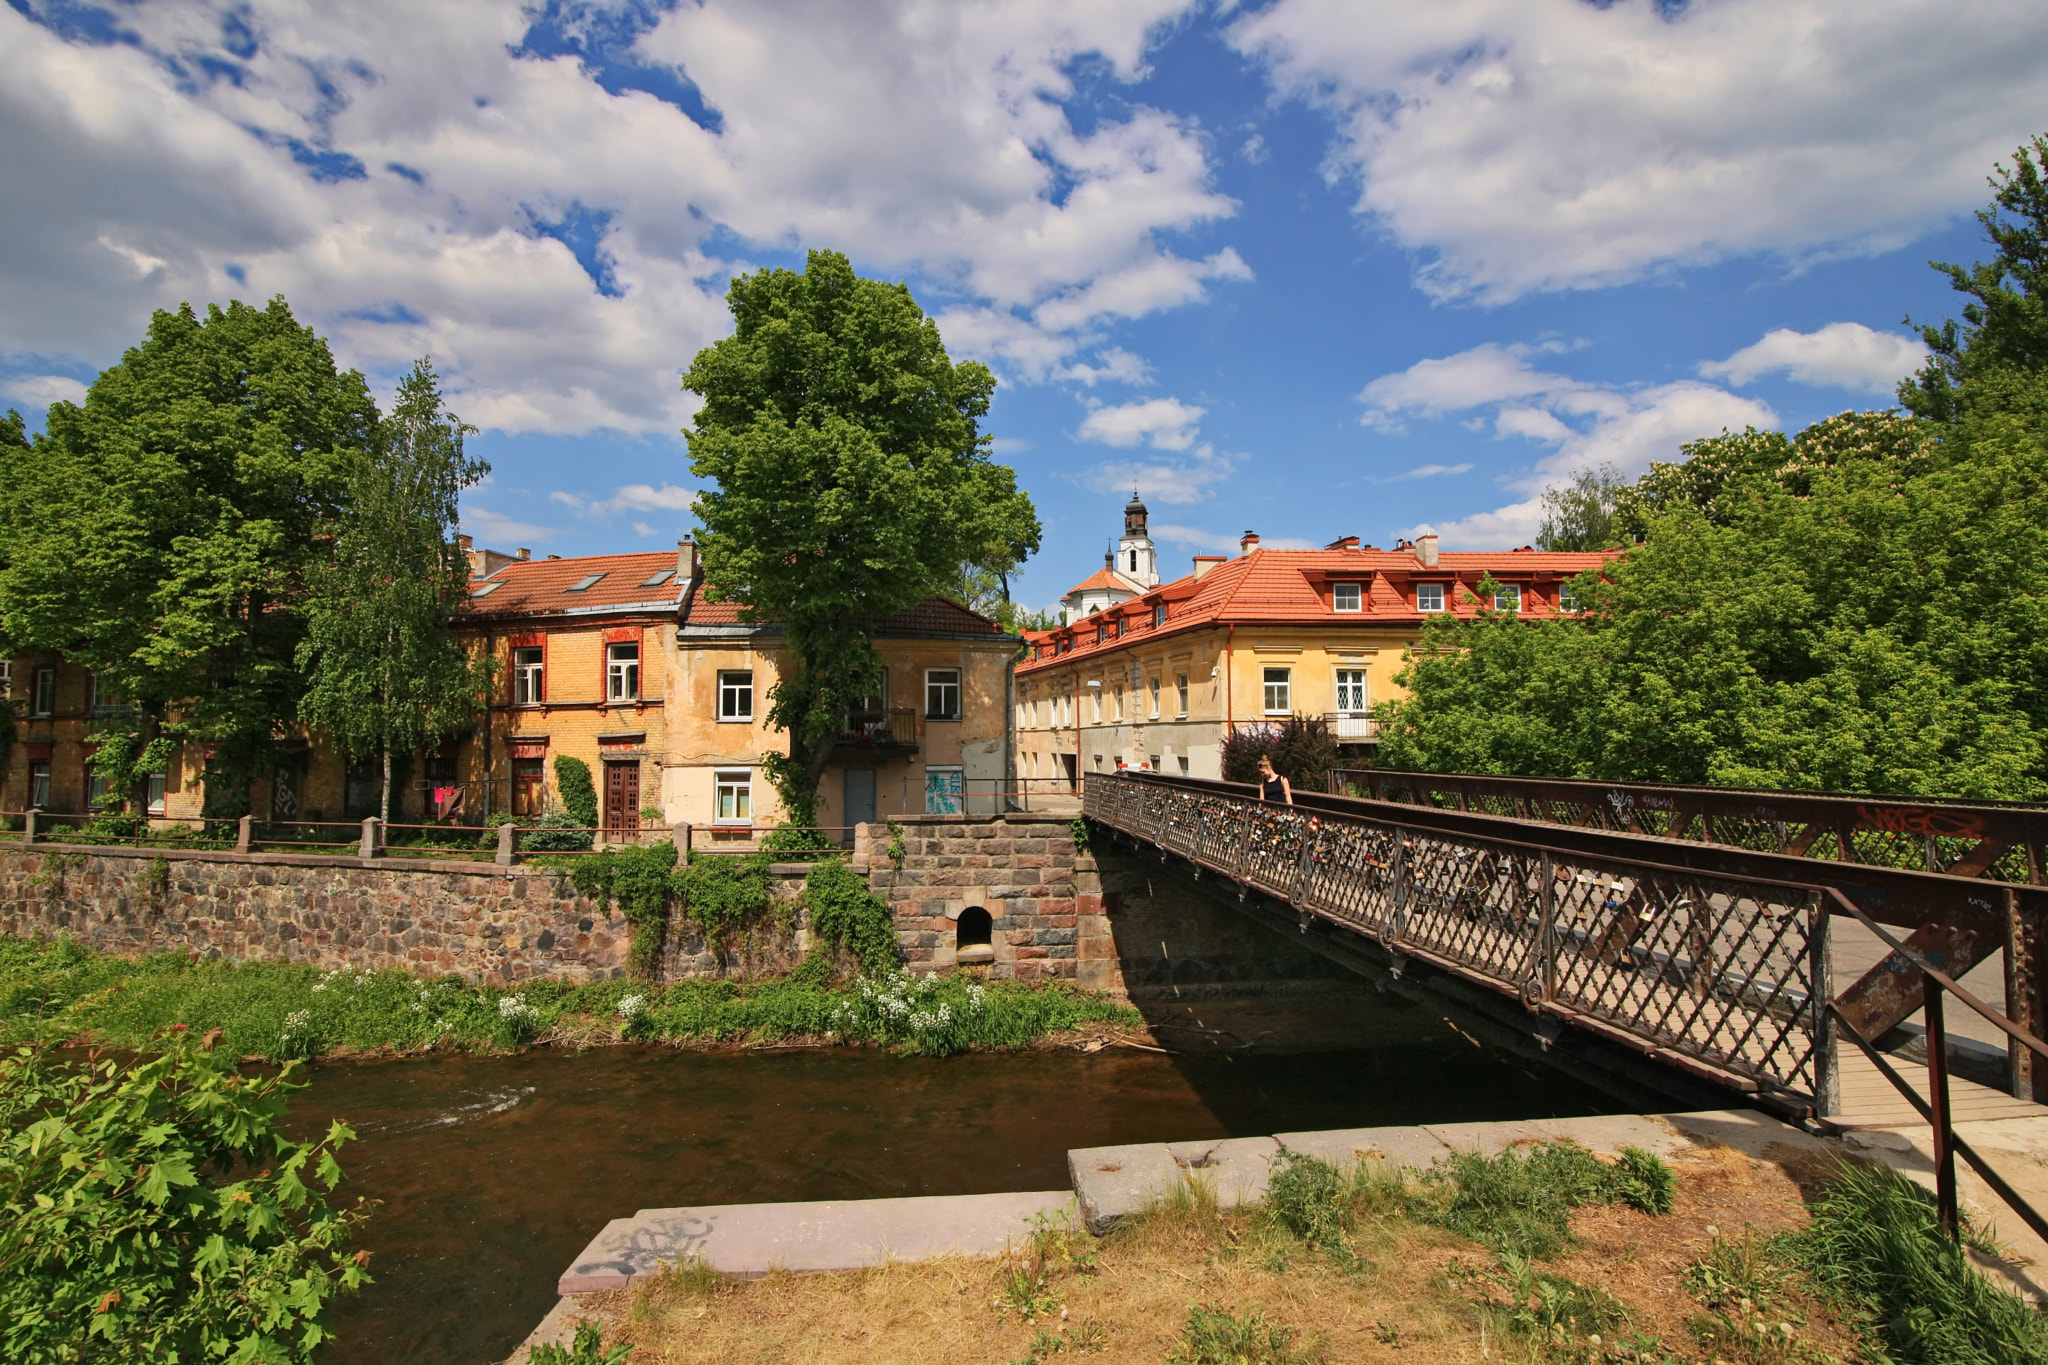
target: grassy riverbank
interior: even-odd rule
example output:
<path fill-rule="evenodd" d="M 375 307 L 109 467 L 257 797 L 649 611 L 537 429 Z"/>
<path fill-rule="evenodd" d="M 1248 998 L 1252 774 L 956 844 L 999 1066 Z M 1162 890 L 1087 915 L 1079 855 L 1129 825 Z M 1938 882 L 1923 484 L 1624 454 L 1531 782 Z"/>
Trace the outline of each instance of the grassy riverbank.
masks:
<path fill-rule="evenodd" d="M 896 975 L 836 982 L 816 962 L 785 978 L 757 982 L 687 981 L 661 986 L 622 980 L 579 986 L 536 980 L 509 992 L 477 987 L 452 976 L 429 981 L 398 971 L 332 971 L 279 962 L 194 962 L 175 952 L 132 958 L 95 953 L 68 940 L 31 942 L 0 940 L 0 1040 L 77 1039 L 139 1048 L 173 1023 L 222 1031 L 222 1045 L 239 1055 L 274 1059 L 447 1048 L 489 1051 L 552 1042 L 586 1045 L 630 1040 L 702 1045 L 815 1038 L 881 1045 L 925 1055 L 1024 1047 L 1088 1026 L 1139 1027 L 1142 1021 L 1131 1007 L 1067 987 Z"/>
<path fill-rule="evenodd" d="M 1321 1162 L 1282 1162 L 1266 1204 L 1224 1212 L 1196 1189 L 1099 1239 L 1048 1227 L 1010 1259 L 953 1258 L 837 1273 L 732 1281 L 693 1267 L 586 1301 L 608 1345 L 630 1343 L 629 1365 L 744 1365 L 798 1359 L 1028 1364 L 1073 1354 L 1107 1365 L 1294 1365 L 1349 1361 L 1439 1365 L 1809 1365 L 1870 1360 L 1909 1365 L 2035 1365 L 2048 1356 L 2048 1318 L 1983 1280 L 1936 1232 L 1927 1196 L 1890 1172 L 1852 1167 L 1786 1168 L 1725 1149 L 1697 1149 L 1679 1159 L 1667 1184 L 1654 1160 L 1605 1168 L 1582 1149 L 1554 1145 L 1488 1159 L 1457 1157 L 1426 1172 L 1342 1172 Z"/>

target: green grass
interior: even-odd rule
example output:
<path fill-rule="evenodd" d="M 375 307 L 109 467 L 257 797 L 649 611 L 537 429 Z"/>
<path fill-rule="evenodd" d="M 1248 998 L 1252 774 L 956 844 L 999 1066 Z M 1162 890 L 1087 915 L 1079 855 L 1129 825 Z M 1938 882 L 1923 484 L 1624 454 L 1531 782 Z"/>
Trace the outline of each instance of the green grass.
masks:
<path fill-rule="evenodd" d="M 222 1031 L 222 1045 L 241 1055 L 281 1060 L 332 1053 L 430 1049 L 505 1050 L 553 1035 L 585 1041 L 628 1039 L 684 1043 L 831 1037 L 926 1055 L 1026 1046 L 1054 1032 L 1094 1023 L 1134 1026 L 1142 1021 L 1130 1007 L 1065 987 L 897 975 L 834 986 L 824 973 L 754 982 L 686 981 L 660 986 L 622 979 L 577 986 L 550 980 L 528 981 L 509 991 L 474 986 L 454 976 L 428 981 L 402 971 L 331 971 L 281 962 L 196 962 L 172 952 L 130 958 L 97 953 L 69 941 L 0 940 L 0 1041 L 82 1037 L 119 1046 L 143 1047 L 163 1028 L 176 1023 Z"/>

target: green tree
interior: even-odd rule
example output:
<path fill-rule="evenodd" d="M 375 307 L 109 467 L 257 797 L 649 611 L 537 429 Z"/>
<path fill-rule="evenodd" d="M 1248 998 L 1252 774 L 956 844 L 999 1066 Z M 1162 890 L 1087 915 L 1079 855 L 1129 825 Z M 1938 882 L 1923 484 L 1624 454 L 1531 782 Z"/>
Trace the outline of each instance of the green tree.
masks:
<path fill-rule="evenodd" d="M 56 1365 L 60 1362 L 307 1362 L 328 1336 L 326 1303 L 367 1283 L 366 1255 L 345 1250 L 362 1210 L 332 1210 L 324 1198 L 343 1178 L 335 1153 L 354 1134 L 337 1121 L 318 1142 L 291 1142 L 277 1131 L 287 1093 L 303 1088 L 284 1073 L 246 1076 L 213 1043 L 178 1025 L 153 1054 L 81 1059 L 26 1046 L 0 1062 L 0 1355 L 20 1365 Z"/>
<path fill-rule="evenodd" d="M 996 382 L 984 365 L 954 362 L 906 286 L 860 278 L 840 253 L 813 250 L 802 273 L 773 268 L 734 280 L 728 296 L 736 332 L 697 354 L 682 383 L 704 401 L 687 435 L 694 473 L 715 483 L 696 504 L 709 593 L 738 603 L 747 619 L 776 623 L 784 632 L 791 660 L 770 694 L 769 722 L 789 737 L 789 754 L 762 756 L 794 825 L 814 825 L 816 791 L 851 708 L 877 689 L 883 664 L 871 641 L 874 620 L 959 585 L 965 564 L 1006 576 L 1038 541 L 1037 519 L 1009 468 L 992 462 L 980 427 Z"/>
<path fill-rule="evenodd" d="M 1588 551 L 1604 549 L 1621 542 L 1614 519 L 1616 491 L 1622 484 L 1618 470 L 1609 462 L 1576 472 L 1568 484 L 1545 489 L 1541 497 L 1544 518 L 1535 543 L 1544 551 Z"/>
<path fill-rule="evenodd" d="M 449 628 L 465 594 L 469 565 L 456 539 L 459 495 L 487 474 L 489 465 L 465 454 L 464 437 L 475 431 L 445 411 L 439 383 L 430 361 L 422 358 L 400 384 L 391 415 L 380 424 L 373 448 L 353 454 L 348 469 L 349 505 L 336 530 L 333 555 L 313 578 L 306 633 L 296 656 L 309 684 L 299 703 L 299 718 L 326 732 L 346 759 L 382 756 L 380 817 L 390 820 L 393 751 L 413 749 L 468 721 L 486 697 L 489 660 L 470 658 Z"/>
<path fill-rule="evenodd" d="M 2016 150 L 2013 167 L 1996 166 L 1992 176 L 1993 204 L 1976 215 L 1996 252 L 1992 260 L 1966 267 L 1953 263 L 1931 263 L 1950 280 L 1953 289 L 1969 297 L 1960 321 L 1950 319 L 1937 326 L 1916 325 L 1932 354 L 1920 371 L 1899 385 L 1899 401 L 1909 412 L 1944 424 L 1958 421 L 1968 400 L 1996 402 L 2012 395 L 2005 379 L 2014 373 L 2037 372 L 2048 365 L 2048 182 L 2048 137 L 2037 137 Z"/>
<path fill-rule="evenodd" d="M 272 738 L 294 718 L 304 682 L 296 662 L 309 578 L 325 561 L 334 524 L 347 504 L 349 467 L 374 447 L 378 413 L 359 374 L 338 372 L 325 342 L 295 320 L 281 297 L 260 309 L 236 302 L 198 316 L 190 306 L 154 314 L 146 339 L 95 380 L 83 405 L 53 404 L 33 460 L 16 460 L 0 540 L 0 631 L 16 648 L 59 651 L 94 671 L 102 690 L 137 706 L 141 750 L 160 755 L 169 736 L 216 745 L 207 791 L 219 814 L 246 809 L 248 782 L 269 758 Z"/>

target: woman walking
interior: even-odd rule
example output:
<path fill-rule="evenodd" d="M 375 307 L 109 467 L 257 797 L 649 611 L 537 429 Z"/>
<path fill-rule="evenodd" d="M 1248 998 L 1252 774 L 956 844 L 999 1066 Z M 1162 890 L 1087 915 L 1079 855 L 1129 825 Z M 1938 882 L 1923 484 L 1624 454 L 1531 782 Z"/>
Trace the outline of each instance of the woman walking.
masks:
<path fill-rule="evenodd" d="M 1277 775 L 1269 754 L 1262 754 L 1257 760 L 1262 800 L 1292 805 L 1291 785 L 1287 777 Z"/>

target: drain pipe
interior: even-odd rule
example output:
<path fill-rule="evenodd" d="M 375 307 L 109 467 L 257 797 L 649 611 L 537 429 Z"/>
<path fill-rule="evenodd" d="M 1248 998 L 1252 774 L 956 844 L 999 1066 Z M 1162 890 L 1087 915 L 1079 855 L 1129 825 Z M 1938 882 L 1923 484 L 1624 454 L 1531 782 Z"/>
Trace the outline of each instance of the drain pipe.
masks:
<path fill-rule="evenodd" d="M 1014 699 L 1014 678 L 1015 660 L 1013 656 L 1006 664 L 1005 681 L 1005 699 L 1004 770 L 1003 784 L 1006 789 L 1014 789 L 1014 746 L 1016 711 Z M 994 804 L 994 813 L 1000 815 L 1006 813 L 1006 803 L 1014 803 L 1014 796 L 1007 794 L 999 794 Z"/>
<path fill-rule="evenodd" d="M 1234 732 L 1234 623 L 1230 623 L 1227 628 L 1226 647 L 1226 728 L 1225 733 L 1226 737 Z"/>

